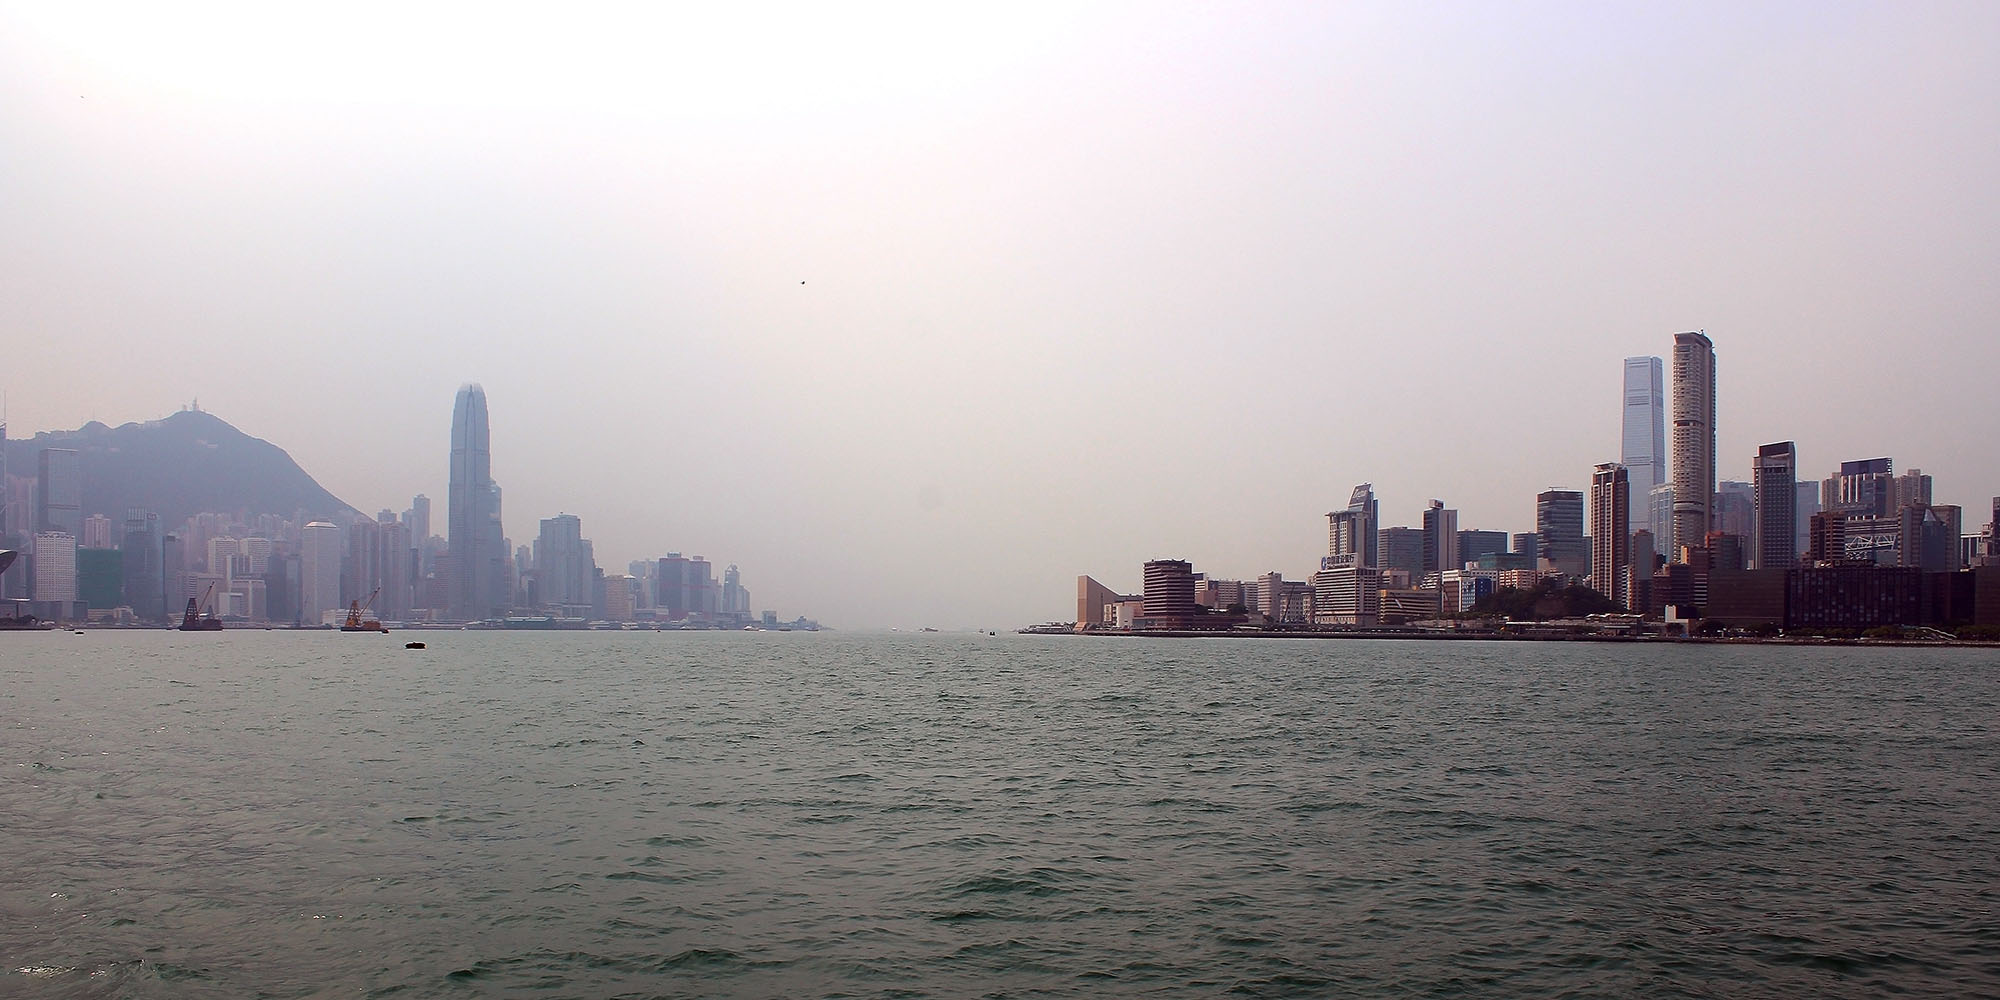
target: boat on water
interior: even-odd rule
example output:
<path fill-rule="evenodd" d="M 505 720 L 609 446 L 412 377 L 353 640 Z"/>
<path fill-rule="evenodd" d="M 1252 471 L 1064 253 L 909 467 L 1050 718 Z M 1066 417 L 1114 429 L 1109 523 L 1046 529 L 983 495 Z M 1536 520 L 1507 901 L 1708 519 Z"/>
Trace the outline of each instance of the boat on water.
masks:
<path fill-rule="evenodd" d="M 374 632 L 386 634 L 390 630 L 375 618 L 363 618 L 366 607 L 359 601 L 351 601 L 349 611 L 345 620 L 339 630 L 343 632 Z M 379 586 L 368 598 L 367 607 L 372 607 L 372 603 L 379 592 Z"/>
<path fill-rule="evenodd" d="M 194 598 L 190 597 L 184 612 L 183 620 L 179 627 L 179 631 L 221 631 L 224 627 L 222 621 L 211 612 L 204 611 L 208 597 L 213 591 L 215 585 L 211 584 L 204 596 L 199 602 Z"/>

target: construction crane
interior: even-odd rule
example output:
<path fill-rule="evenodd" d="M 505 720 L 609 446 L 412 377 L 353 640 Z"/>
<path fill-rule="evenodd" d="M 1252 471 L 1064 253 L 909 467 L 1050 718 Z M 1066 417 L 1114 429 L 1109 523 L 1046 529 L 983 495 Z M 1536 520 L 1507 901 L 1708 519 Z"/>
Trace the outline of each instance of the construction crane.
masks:
<path fill-rule="evenodd" d="M 371 607 L 380 590 L 379 586 L 373 590 L 364 603 L 359 601 L 351 601 L 348 615 L 340 630 L 344 632 L 376 632 L 387 633 L 388 629 L 377 619 L 363 619 L 363 613 Z"/>

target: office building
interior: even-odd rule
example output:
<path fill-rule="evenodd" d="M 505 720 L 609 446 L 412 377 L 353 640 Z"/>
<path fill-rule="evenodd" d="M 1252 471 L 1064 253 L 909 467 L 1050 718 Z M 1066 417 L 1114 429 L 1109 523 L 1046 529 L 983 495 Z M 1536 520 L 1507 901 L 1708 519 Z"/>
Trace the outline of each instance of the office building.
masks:
<path fill-rule="evenodd" d="M 1674 487 L 1671 482 L 1654 487 L 1649 493 L 1648 502 L 1657 550 L 1670 561 L 1678 559 L 1678 545 L 1674 533 Z"/>
<path fill-rule="evenodd" d="M 688 560 L 678 552 L 672 552 L 658 561 L 655 575 L 656 609 L 664 613 L 665 621 L 681 621 L 687 618 L 694 603 L 688 583 Z"/>
<path fill-rule="evenodd" d="M 1721 481 L 1718 485 L 1711 507 L 1711 530 L 1739 538 L 1746 552 L 1752 549 L 1756 535 L 1755 512 L 1756 506 L 1754 485 L 1750 483 L 1734 481 Z"/>
<path fill-rule="evenodd" d="M 1797 556 L 1797 457 L 1795 443 L 1786 441 L 1761 446 L 1754 460 L 1753 481 L 1755 542 L 1752 546 L 1752 568 L 1765 569 L 1787 568 L 1793 565 Z"/>
<path fill-rule="evenodd" d="M 1472 564 L 1489 555 L 1508 553 L 1509 537 L 1507 532 L 1475 529 L 1463 529 L 1458 532 L 1459 558 L 1462 564 Z"/>
<path fill-rule="evenodd" d="M 1677 333 L 1672 358 L 1672 465 L 1674 540 L 1681 545 L 1698 544 L 1713 528 L 1710 507 L 1716 487 L 1716 358 L 1711 340 L 1703 332 Z"/>
<path fill-rule="evenodd" d="M 299 623 L 310 626 L 321 624 L 327 613 L 341 608 L 340 593 L 342 569 L 342 543 L 340 527 L 326 521 L 313 521 L 301 527 L 300 558 L 300 595 L 296 617 Z"/>
<path fill-rule="evenodd" d="M 1795 485 L 1794 530 L 1794 560 L 1804 556 L 1810 548 L 1811 518 L 1821 511 L 1821 483 L 1809 481 L 1800 481 Z"/>
<path fill-rule="evenodd" d="M 72 537 L 72 545 L 82 529 L 81 498 L 81 474 L 79 453 L 71 449 L 44 448 L 38 456 L 36 532 L 60 532 Z"/>
<path fill-rule="evenodd" d="M 1329 555 L 1344 554 L 1352 557 L 1349 562 L 1374 568 L 1380 559 L 1379 518 L 1379 505 L 1372 491 L 1372 484 L 1364 483 L 1358 485 L 1351 491 L 1349 504 L 1343 509 L 1329 513 Z"/>
<path fill-rule="evenodd" d="M 162 538 L 158 515 L 151 511 L 128 511 L 124 521 L 121 542 L 122 591 L 135 616 L 143 621 L 163 620 L 167 612 L 162 557 Z"/>
<path fill-rule="evenodd" d="M 1512 538 L 1513 547 L 1512 552 L 1526 559 L 1526 568 L 1534 568 L 1538 566 L 1540 555 L 1538 534 L 1532 532 L 1515 533 Z"/>
<path fill-rule="evenodd" d="M 1931 506 L 1913 502 L 1902 507 L 1897 515 L 1899 530 L 1898 547 L 1898 566 L 1934 572 L 1952 572 L 1959 569 L 1958 552 L 1962 510 L 1955 505 Z"/>
<path fill-rule="evenodd" d="M 537 605 L 553 609 L 591 606 L 596 568 L 592 546 L 581 534 L 580 518 L 574 515 L 560 514 L 540 521 L 538 537 L 533 546 L 532 562 L 537 582 Z"/>
<path fill-rule="evenodd" d="M 1590 585 L 1622 608 L 1633 607 L 1630 591 L 1631 535 L 1629 520 L 1630 508 L 1628 470 L 1620 464 L 1606 463 L 1595 467 L 1590 491 L 1591 555 Z"/>
<path fill-rule="evenodd" d="M 74 602 L 78 600 L 78 571 L 76 537 L 70 533 L 57 531 L 35 532 L 32 541 L 32 597 L 37 603 L 52 602 Z"/>
<path fill-rule="evenodd" d="M 1887 517 L 1897 508 L 1894 502 L 1895 490 L 1892 459 L 1886 457 L 1843 462 L 1835 475 L 1822 482 L 1822 509 L 1853 516 Z"/>
<path fill-rule="evenodd" d="M 1631 357 L 1624 360 L 1623 408 L 1620 464 L 1627 469 L 1631 508 L 1628 512 L 1628 520 L 1635 530 L 1644 528 L 1658 533 L 1658 528 L 1651 523 L 1650 491 L 1666 480 L 1667 457 L 1665 423 L 1664 365 L 1660 357 Z"/>
<path fill-rule="evenodd" d="M 1443 501 L 1433 499 L 1422 515 L 1422 557 L 1421 572 L 1427 580 L 1431 574 L 1457 568 L 1462 564 L 1458 551 L 1457 510 L 1444 507 Z"/>
<path fill-rule="evenodd" d="M 1144 564 L 1143 614 L 1157 628 L 1185 627 L 1195 616 L 1194 577 L 1191 564 L 1182 560 L 1152 560 Z"/>
<path fill-rule="evenodd" d="M 1585 500 L 1583 491 L 1551 489 L 1538 494 L 1536 520 L 1539 562 L 1544 567 L 1571 577 L 1581 578 L 1589 572 L 1589 559 L 1584 540 Z"/>
<path fill-rule="evenodd" d="M 1311 583 L 1313 618 L 1316 624 L 1358 626 L 1374 626 L 1379 620 L 1381 570 L 1374 563 L 1381 556 L 1381 533 L 1376 528 L 1378 509 L 1371 485 L 1363 483 L 1352 491 L 1348 508 L 1329 513 L 1329 549 Z"/>
<path fill-rule="evenodd" d="M 1911 469 L 1910 471 L 1893 479 L 1891 489 L 1891 513 L 1913 506 L 1930 506 L 1932 502 L 1932 477 L 1922 473 L 1920 469 Z"/>
<path fill-rule="evenodd" d="M 1377 534 L 1379 567 L 1386 573 L 1402 573 L 1407 580 L 1419 580 L 1423 577 L 1424 555 L 1423 533 L 1420 529 L 1404 526 L 1396 526 L 1380 529 Z"/>
<path fill-rule="evenodd" d="M 511 607 L 513 590 L 507 544 L 502 527 L 500 489 L 492 478 L 490 466 L 490 430 L 486 397 L 481 386 L 469 383 L 460 389 L 454 404 L 448 502 L 448 549 L 455 578 L 451 582 L 450 614 L 462 622 L 503 617 Z"/>

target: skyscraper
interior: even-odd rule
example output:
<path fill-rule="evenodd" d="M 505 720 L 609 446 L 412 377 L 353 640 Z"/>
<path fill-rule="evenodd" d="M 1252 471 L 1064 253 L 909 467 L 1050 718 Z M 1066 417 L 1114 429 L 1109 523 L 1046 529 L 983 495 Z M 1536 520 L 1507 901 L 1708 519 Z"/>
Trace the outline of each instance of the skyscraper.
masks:
<path fill-rule="evenodd" d="M 1703 332 L 1677 333 L 1673 352 L 1672 371 L 1673 427 L 1672 480 L 1674 487 L 1674 539 L 1680 545 L 1699 545 L 1713 526 L 1710 507 L 1716 484 L 1716 359 L 1712 343 Z"/>
<path fill-rule="evenodd" d="M 1627 470 L 1630 505 L 1627 518 L 1635 531 L 1642 528 L 1658 533 L 1658 527 L 1652 524 L 1648 504 L 1651 488 L 1666 481 L 1665 402 L 1662 359 L 1658 357 L 1629 357 L 1624 360 L 1622 429 L 1620 462 Z"/>
<path fill-rule="evenodd" d="M 314 521 L 301 527 L 299 624 L 317 626 L 322 623 L 324 612 L 340 607 L 342 556 L 341 532 L 337 525 L 323 521 Z"/>
<path fill-rule="evenodd" d="M 1591 586 L 1621 607 L 1631 608 L 1630 580 L 1631 550 L 1629 471 L 1620 464 L 1606 463 L 1595 466 L 1590 492 Z"/>
<path fill-rule="evenodd" d="M 1538 539 L 1538 557 L 1556 571 L 1571 577 L 1581 577 L 1589 572 L 1590 562 L 1584 541 L 1585 500 L 1582 491 L 1551 489 L 1538 494 L 1536 522 Z"/>
<path fill-rule="evenodd" d="M 541 520 L 539 536 L 534 545 L 533 564 L 537 573 L 539 603 L 546 608 L 558 608 L 591 605 L 595 566 L 592 547 L 582 536 L 580 520 L 576 515 L 560 514 L 555 517 Z"/>
<path fill-rule="evenodd" d="M 1329 546 L 1327 556 L 1321 560 L 1321 570 L 1312 577 L 1315 617 L 1320 624 L 1374 626 L 1379 620 L 1380 571 L 1375 562 L 1379 555 L 1378 506 L 1370 484 L 1364 483 L 1353 488 L 1347 508 L 1329 513 Z M 1266 612 L 1277 618 L 1276 597 L 1270 597 L 1274 610 Z"/>
<path fill-rule="evenodd" d="M 1756 540 L 1752 550 L 1755 569 L 1777 569 L 1789 567 L 1796 561 L 1798 493 L 1796 479 L 1797 459 L 1795 443 L 1788 441 L 1763 445 L 1759 448 L 1753 468 Z"/>
<path fill-rule="evenodd" d="M 72 535 L 72 543 L 81 531 L 81 477 L 78 452 L 71 449 L 45 448 L 38 455 L 37 532 L 57 532 Z"/>
<path fill-rule="evenodd" d="M 459 389 L 454 406 L 448 503 L 448 546 L 454 578 L 451 582 L 451 614 L 462 621 L 505 616 L 512 602 L 505 538 L 501 526 L 501 493 L 490 472 L 490 436 L 486 398 L 481 386 L 472 382 Z"/>
<path fill-rule="evenodd" d="M 1460 568 L 1457 533 L 1457 510 L 1445 508 L 1441 500 L 1434 499 L 1423 513 L 1422 528 L 1422 571 L 1426 575 Z"/>
<path fill-rule="evenodd" d="M 150 511 L 132 510 L 126 514 L 121 542 L 123 586 L 126 601 L 139 619 L 148 621 L 165 618 L 166 610 L 162 561 L 162 541 L 158 515 Z"/>

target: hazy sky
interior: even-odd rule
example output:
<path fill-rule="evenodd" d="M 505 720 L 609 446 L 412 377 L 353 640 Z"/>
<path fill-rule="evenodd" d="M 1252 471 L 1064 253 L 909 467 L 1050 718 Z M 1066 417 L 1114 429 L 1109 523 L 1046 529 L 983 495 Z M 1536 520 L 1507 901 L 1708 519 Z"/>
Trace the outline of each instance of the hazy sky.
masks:
<path fill-rule="evenodd" d="M 486 386 L 508 531 L 518 545 L 555 512 L 577 513 L 607 568 L 676 550 L 740 564 L 756 605 L 845 625 L 1010 626 L 1072 615 L 1076 573 L 1136 590 L 1143 559 L 1180 556 L 1217 575 L 1309 574 L 1326 545 L 1324 513 L 1373 480 L 1388 524 L 1412 523 L 1430 496 L 1459 508 L 1461 527 L 1530 530 L 1536 490 L 1585 487 L 1593 463 L 1617 459 L 1621 358 L 1669 352 L 1673 332 L 1705 327 L 1719 350 L 1721 477 L 1745 479 L 1757 444 L 1794 438 L 1806 475 L 1876 454 L 1926 470 L 1975 531 L 2000 483 L 1993 405 L 2000 340 L 2000 4 L 1147 4 L 1128 5 L 586 7 L 10 4 L 0 11 L 0 371 L 14 433 L 161 417 L 189 400 L 288 451 L 333 492 L 366 511 L 444 495 L 452 394 L 466 380 Z"/>

